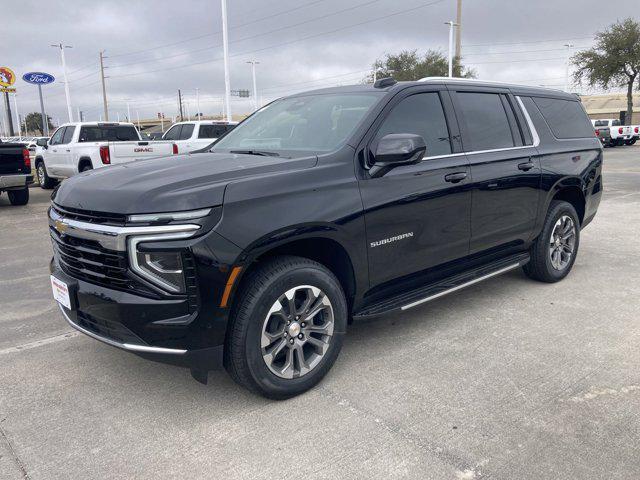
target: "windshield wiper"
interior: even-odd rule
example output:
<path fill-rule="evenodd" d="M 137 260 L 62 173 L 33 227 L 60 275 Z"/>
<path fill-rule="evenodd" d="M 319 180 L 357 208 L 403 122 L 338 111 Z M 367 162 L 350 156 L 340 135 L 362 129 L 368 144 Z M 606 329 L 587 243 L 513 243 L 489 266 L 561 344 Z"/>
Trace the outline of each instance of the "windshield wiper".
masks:
<path fill-rule="evenodd" d="M 266 156 L 271 156 L 278 157 L 279 155 L 278 153 L 274 152 L 265 151 L 257 150 L 230 150 L 230 153 L 245 154 L 251 155 Z"/>

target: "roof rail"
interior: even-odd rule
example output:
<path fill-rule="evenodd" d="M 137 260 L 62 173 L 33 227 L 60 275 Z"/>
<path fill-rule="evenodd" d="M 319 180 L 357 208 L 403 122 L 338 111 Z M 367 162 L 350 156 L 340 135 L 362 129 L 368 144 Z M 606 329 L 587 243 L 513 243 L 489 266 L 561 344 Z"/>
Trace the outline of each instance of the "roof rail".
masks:
<path fill-rule="evenodd" d="M 436 76 L 432 77 L 425 77 L 418 80 L 419 82 L 430 81 L 445 81 L 449 82 L 470 83 L 474 83 L 474 82 L 486 84 L 504 85 L 515 86 L 521 86 L 533 88 L 540 88 L 542 89 L 559 91 L 565 93 L 567 93 L 560 89 L 555 89 L 547 87 L 530 85 L 524 85 L 512 82 L 484 80 L 472 78 L 448 77 L 441 77 Z"/>

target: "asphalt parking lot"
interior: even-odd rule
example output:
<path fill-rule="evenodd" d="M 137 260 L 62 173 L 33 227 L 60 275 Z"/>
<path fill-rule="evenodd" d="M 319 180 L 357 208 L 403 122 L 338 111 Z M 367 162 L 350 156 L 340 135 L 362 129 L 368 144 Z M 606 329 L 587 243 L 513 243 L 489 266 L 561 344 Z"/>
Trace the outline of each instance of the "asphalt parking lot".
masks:
<path fill-rule="evenodd" d="M 211 373 L 207 387 L 193 381 L 187 370 L 148 362 L 75 333 L 63 320 L 50 296 L 48 266 L 51 250 L 45 215 L 50 193 L 35 187 L 27 207 L 11 207 L 5 195 L 0 196 L 0 479 L 169 478 L 285 478 L 582 479 L 640 479 L 640 145 L 605 150 L 605 194 L 595 221 L 583 231 L 579 254 L 572 274 L 560 284 L 548 285 L 530 281 L 518 270 L 403 314 L 352 325 L 339 360 L 319 387 L 295 399 L 276 403 L 256 396 L 235 385 L 223 371 Z"/>

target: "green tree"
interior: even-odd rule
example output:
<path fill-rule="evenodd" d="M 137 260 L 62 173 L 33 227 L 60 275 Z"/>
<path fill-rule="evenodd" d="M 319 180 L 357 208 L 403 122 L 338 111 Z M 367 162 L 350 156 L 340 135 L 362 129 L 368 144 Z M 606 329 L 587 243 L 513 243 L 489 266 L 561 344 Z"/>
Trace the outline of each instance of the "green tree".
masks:
<path fill-rule="evenodd" d="M 378 59 L 372 66 L 377 78 L 392 77 L 399 81 L 414 81 L 424 77 L 433 76 L 448 76 L 448 59 L 441 51 L 435 50 L 428 50 L 424 55 L 420 56 L 417 50 L 405 50 L 396 55 L 388 54 L 382 59 Z M 463 66 L 459 58 L 455 56 L 453 66 L 453 75 L 456 77 L 475 78 L 477 73 L 473 70 Z M 364 81 L 373 82 L 373 73 Z"/>
<path fill-rule="evenodd" d="M 23 127 L 25 131 L 30 132 L 39 132 L 41 136 L 45 134 L 42 130 L 42 117 L 41 113 L 37 112 L 31 112 L 26 115 L 23 121 Z M 54 127 L 50 117 L 47 115 L 48 128 L 51 132 L 54 128 Z"/>
<path fill-rule="evenodd" d="M 640 24 L 631 18 L 627 18 L 612 25 L 602 32 L 595 33 L 595 47 L 576 53 L 572 58 L 572 62 L 577 68 L 574 74 L 575 81 L 581 84 L 585 82 L 591 86 L 598 86 L 603 88 L 620 87 L 626 87 L 627 95 L 627 110 L 626 117 L 627 123 L 631 122 L 633 111 L 633 93 L 634 83 L 638 80 L 638 88 L 640 88 Z"/>

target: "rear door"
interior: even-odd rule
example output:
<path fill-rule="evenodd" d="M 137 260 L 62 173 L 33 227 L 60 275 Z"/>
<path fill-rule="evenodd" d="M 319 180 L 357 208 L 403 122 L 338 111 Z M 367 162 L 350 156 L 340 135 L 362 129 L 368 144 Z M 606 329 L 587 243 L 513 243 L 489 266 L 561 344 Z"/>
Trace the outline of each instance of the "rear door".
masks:
<path fill-rule="evenodd" d="M 407 89 L 395 96 L 374 126 L 366 150 L 370 159 L 380 138 L 390 133 L 409 133 L 422 135 L 428 148 L 421 163 L 396 167 L 379 178 L 364 177 L 359 182 L 365 213 L 370 282 L 372 287 L 467 255 L 469 248 L 471 196 L 468 186 L 470 172 L 466 156 L 460 152 L 458 129 L 446 87 L 428 86 Z"/>
<path fill-rule="evenodd" d="M 518 245 L 528 241 L 534 230 L 538 205 L 540 200 L 541 174 L 540 160 L 530 131 L 516 99 L 506 89 L 479 89 L 475 87 L 449 86 L 460 125 L 462 140 L 470 165 L 472 181 L 471 235 L 470 254 L 476 253 L 502 246 Z"/>
<path fill-rule="evenodd" d="M 210 124 L 200 124 L 198 132 L 197 137 L 193 142 L 194 148 L 191 150 L 199 149 L 203 148 L 212 143 L 218 138 L 225 134 L 227 130 L 226 125 Z"/>

